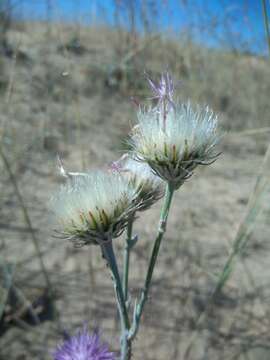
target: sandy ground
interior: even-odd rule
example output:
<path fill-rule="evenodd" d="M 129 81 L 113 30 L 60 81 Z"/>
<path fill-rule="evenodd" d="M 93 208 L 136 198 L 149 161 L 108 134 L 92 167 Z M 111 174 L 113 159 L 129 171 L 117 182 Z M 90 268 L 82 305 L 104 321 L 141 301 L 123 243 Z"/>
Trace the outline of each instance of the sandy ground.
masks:
<path fill-rule="evenodd" d="M 219 274 L 223 267 L 240 224 L 245 215 L 249 196 L 254 187 L 269 139 L 266 134 L 255 136 L 238 136 L 228 133 L 221 146 L 222 154 L 215 164 L 208 167 L 199 168 L 194 175 L 175 195 L 166 233 L 156 269 L 150 298 L 138 337 L 134 344 L 134 360 L 195 359 L 269 359 L 269 299 L 270 223 L 269 192 L 265 195 L 263 209 L 249 238 L 248 245 L 235 267 L 233 273 L 222 294 L 216 301 L 199 327 L 195 325 L 200 313 L 204 310 Z M 87 321 L 90 327 L 100 326 L 104 337 L 111 345 L 112 349 L 118 350 L 119 322 L 117 318 L 113 290 L 107 269 L 96 247 L 75 249 L 67 242 L 53 237 L 53 220 L 48 212 L 47 203 L 62 181 L 57 171 L 56 153 L 60 153 L 68 170 L 93 169 L 104 166 L 120 156 L 123 148 L 123 141 L 135 120 L 135 112 L 127 97 L 93 92 L 86 97 L 58 94 L 60 99 L 48 100 L 50 94 L 39 93 L 39 75 L 43 68 L 36 65 L 29 79 L 29 71 L 25 69 L 25 78 L 32 85 L 21 91 L 22 83 L 15 79 L 11 103 L 1 102 L 1 119 L 5 132 L 5 150 L 30 217 L 35 235 L 38 240 L 51 281 L 57 292 L 56 306 L 60 315 L 61 325 L 69 331 Z M 45 285 L 31 237 L 15 192 L 6 169 L 1 167 L 1 197 L 0 242 L 2 266 L 8 263 L 14 265 L 14 284 L 25 300 L 33 301 L 39 297 Z M 56 320 L 51 322 L 49 308 L 45 305 L 45 315 L 40 324 L 33 326 L 9 305 L 8 309 L 13 317 L 5 316 L 6 328 L 0 339 L 0 359 L 50 359 L 50 352 L 60 339 Z M 132 255 L 130 284 L 132 300 L 137 296 L 145 274 L 147 262 L 157 226 L 161 203 L 159 203 L 137 220 L 135 230 L 140 239 Z M 120 264 L 124 238 L 115 239 Z M 193 335 L 194 341 L 189 354 L 185 353 L 187 345 Z"/>

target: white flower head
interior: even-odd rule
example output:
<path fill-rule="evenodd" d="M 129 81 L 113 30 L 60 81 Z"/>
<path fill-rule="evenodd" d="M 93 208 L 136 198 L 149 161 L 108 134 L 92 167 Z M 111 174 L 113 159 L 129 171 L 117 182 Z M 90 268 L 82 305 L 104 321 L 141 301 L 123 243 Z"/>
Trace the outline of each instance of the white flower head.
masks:
<path fill-rule="evenodd" d="M 193 108 L 189 102 L 186 104 L 181 104 L 177 103 L 168 109 L 165 113 L 156 108 L 152 108 L 144 110 L 140 109 L 138 113 L 138 124 L 133 130 L 129 141 L 136 157 L 139 161 L 146 162 L 159 177 L 173 184 L 177 189 L 188 178 L 192 175 L 192 172 L 198 164 L 209 164 L 215 160 L 218 155 L 215 151 L 215 147 L 219 140 L 217 128 L 217 117 L 212 110 L 207 107 L 203 107 L 197 106 Z"/>
<path fill-rule="evenodd" d="M 120 235 L 125 228 L 129 218 L 136 210 L 137 204 L 136 200 L 137 198 L 136 189 L 130 186 L 127 180 L 117 173 L 110 171 L 98 171 L 92 173 L 84 174 L 84 176 L 75 176 L 68 180 L 66 184 L 62 186 L 60 190 L 52 200 L 50 206 L 56 216 L 61 227 L 60 234 L 72 241 L 78 246 L 86 244 L 99 244 L 103 241 L 107 241 Z"/>
<path fill-rule="evenodd" d="M 127 154 L 124 154 L 118 161 L 113 164 L 116 168 L 128 181 L 131 186 L 136 189 L 138 197 L 138 210 L 142 211 L 147 209 L 160 199 L 164 194 L 164 181 L 154 174 L 152 170 L 147 163 L 139 162 Z"/>

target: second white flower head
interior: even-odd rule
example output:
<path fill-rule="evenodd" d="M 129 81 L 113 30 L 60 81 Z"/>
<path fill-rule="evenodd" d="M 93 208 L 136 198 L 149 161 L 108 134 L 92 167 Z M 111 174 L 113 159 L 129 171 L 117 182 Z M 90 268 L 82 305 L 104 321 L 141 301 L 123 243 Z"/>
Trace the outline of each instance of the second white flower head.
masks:
<path fill-rule="evenodd" d="M 65 237 L 75 242 L 75 244 L 97 244 L 101 241 L 105 241 L 120 235 L 124 229 L 130 216 L 136 209 L 136 190 L 121 176 L 115 172 L 109 171 L 99 171 L 74 177 L 65 184 L 51 201 L 51 207 L 59 221 L 61 228 L 60 232 Z"/>

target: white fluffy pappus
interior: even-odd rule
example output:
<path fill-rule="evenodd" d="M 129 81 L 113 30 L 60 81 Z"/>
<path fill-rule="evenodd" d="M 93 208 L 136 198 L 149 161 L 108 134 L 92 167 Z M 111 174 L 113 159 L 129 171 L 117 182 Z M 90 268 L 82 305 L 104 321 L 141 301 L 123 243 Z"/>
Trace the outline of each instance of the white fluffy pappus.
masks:
<path fill-rule="evenodd" d="M 220 138 L 217 127 L 218 123 L 216 114 L 207 107 L 201 107 L 197 105 L 193 108 L 189 102 L 186 104 L 175 104 L 164 113 L 159 107 L 152 108 L 145 110 L 140 109 L 138 113 L 138 124 L 133 130 L 129 142 L 137 159 L 144 162 L 148 163 L 155 173 L 164 180 L 172 183 L 177 188 L 191 175 L 194 168 L 200 164 L 208 164 L 215 160 L 218 155 L 215 150 L 217 144 Z"/>
<path fill-rule="evenodd" d="M 121 175 L 111 171 L 98 171 L 82 176 L 77 176 L 70 179 L 67 182 L 53 198 L 50 203 L 50 207 L 55 215 L 61 228 L 59 232 L 64 237 L 75 242 L 74 243 L 78 246 L 86 244 L 98 244 L 102 241 L 106 241 L 111 239 L 120 235 L 124 229 L 130 216 L 136 211 L 136 191 Z"/>
<path fill-rule="evenodd" d="M 147 209 L 160 199 L 164 194 L 164 190 L 165 186 L 164 181 L 154 174 L 152 170 L 147 163 L 140 162 L 134 159 L 127 154 L 125 154 L 120 160 L 120 170 L 130 183 L 137 191 L 140 204 L 138 210 L 142 211 Z"/>

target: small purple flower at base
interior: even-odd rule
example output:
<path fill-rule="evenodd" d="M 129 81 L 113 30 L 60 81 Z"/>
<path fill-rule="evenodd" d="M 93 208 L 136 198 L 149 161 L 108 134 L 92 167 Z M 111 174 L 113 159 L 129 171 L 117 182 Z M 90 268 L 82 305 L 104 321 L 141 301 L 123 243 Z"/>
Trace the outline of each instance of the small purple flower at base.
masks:
<path fill-rule="evenodd" d="M 82 330 L 80 330 L 74 335 L 65 340 L 62 345 L 59 345 L 53 355 L 53 360 L 116 360 L 116 354 L 109 351 L 107 344 L 101 342 L 100 335 L 98 331 L 94 331 L 94 333 L 90 334 L 85 325 Z"/>

